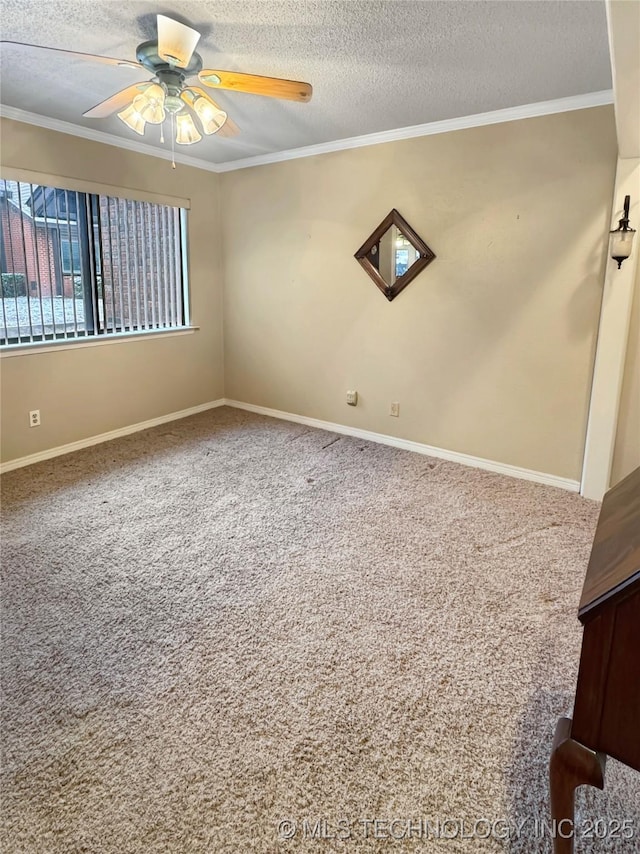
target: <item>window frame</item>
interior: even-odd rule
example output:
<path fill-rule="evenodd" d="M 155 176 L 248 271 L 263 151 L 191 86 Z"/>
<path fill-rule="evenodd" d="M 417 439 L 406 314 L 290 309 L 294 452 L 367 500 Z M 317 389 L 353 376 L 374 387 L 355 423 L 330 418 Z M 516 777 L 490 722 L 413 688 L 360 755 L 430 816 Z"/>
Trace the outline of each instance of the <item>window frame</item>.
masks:
<path fill-rule="evenodd" d="M 60 256 L 61 271 L 64 276 L 71 276 L 75 275 L 75 271 L 81 268 L 81 251 L 80 240 L 63 236 L 59 236 Z M 66 260 L 65 264 L 65 246 L 67 251 Z M 77 255 L 73 250 L 77 248 Z"/>
<path fill-rule="evenodd" d="M 38 190 L 76 194 L 77 210 L 73 218 L 59 220 L 45 210 L 43 215 L 32 212 L 33 246 L 29 250 L 36 256 L 37 284 L 30 282 L 26 259 L 24 263 L 29 318 L 28 326 L 23 329 L 17 319 L 18 334 L 8 337 L 11 328 L 4 312 L 4 300 L 12 300 L 14 296 L 0 297 L 0 322 L 8 336 L 0 338 L 0 355 L 27 349 L 32 352 L 46 348 L 73 347 L 127 340 L 148 336 L 180 334 L 198 329 L 191 325 L 190 306 L 188 200 L 157 198 L 139 198 L 110 187 L 59 187 L 56 182 L 41 183 L 46 176 L 35 175 L 27 177 L 0 176 L 3 190 L 7 181 L 18 185 L 18 201 L 9 196 L 18 215 L 23 235 L 26 210 L 24 185 L 30 185 L 29 202 Z M 163 284 L 165 277 L 156 276 L 150 289 L 156 321 L 147 318 L 108 314 L 105 292 L 99 280 L 104 269 L 103 252 L 104 234 L 100 234 L 100 224 L 87 211 L 103 211 L 103 202 L 108 206 L 111 201 L 134 205 L 136 241 L 142 243 L 141 257 L 153 256 L 164 259 L 165 263 L 156 267 L 156 271 L 170 269 L 173 280 L 168 292 Z M 158 228 L 150 227 L 139 237 L 144 228 L 141 212 L 144 206 L 155 206 L 154 217 L 160 216 L 159 207 L 168 208 L 168 218 L 175 216 L 172 231 L 176 253 L 169 253 L 169 265 Z M 51 325 L 43 318 L 42 305 L 55 296 L 74 300 L 74 328 L 54 317 Z M 46 284 L 50 294 L 44 294 L 37 256 L 41 246 L 37 229 L 44 224 L 45 235 L 44 252 L 52 255 L 51 265 L 57 268 Z M 64 278 L 82 276 L 84 318 L 75 318 L 75 304 L 80 298 L 76 291 L 73 297 L 65 297 Z M 134 268 L 127 268 L 128 287 L 134 292 L 143 290 Z M 120 251 L 124 243 L 122 234 L 112 235 L 113 221 L 109 216 L 105 229 Z M 110 307 L 115 306 L 116 272 L 112 265 Z M 169 295 L 162 313 L 155 301 L 164 288 Z M 4 240 L 0 240 L 4 270 L 10 264 Z M 65 265 L 63 245 L 66 241 L 68 259 Z M 79 257 L 74 257 L 73 246 L 79 246 Z M 174 303 L 181 309 L 169 315 Z M 12 261 L 12 269 L 5 272 L 20 272 Z M 62 293 L 58 293 L 58 275 L 62 284 Z M 39 317 L 32 317 L 32 302 Z M 56 325 L 63 323 L 66 329 L 55 329 Z M 7 232 L 14 227 L 7 221 Z M 23 239 L 22 253 L 27 252 Z M 50 239 L 49 227 L 55 237 Z M 157 219 L 150 222 L 157 227 Z M 3 198 L 2 206 L 9 203 Z M 33 331 L 40 324 L 40 331 Z"/>

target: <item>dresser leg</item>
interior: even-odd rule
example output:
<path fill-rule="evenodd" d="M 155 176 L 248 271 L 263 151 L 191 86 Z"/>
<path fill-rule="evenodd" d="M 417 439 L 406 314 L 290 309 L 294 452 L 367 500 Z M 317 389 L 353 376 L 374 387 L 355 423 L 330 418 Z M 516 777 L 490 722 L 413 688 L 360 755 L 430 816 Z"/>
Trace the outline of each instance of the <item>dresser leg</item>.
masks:
<path fill-rule="evenodd" d="M 593 752 L 571 738 L 571 718 L 559 718 L 556 728 L 549 766 L 551 803 L 551 816 L 556 830 L 554 838 L 554 854 L 572 854 L 574 833 L 574 791 L 578 786 L 587 784 L 602 789 L 604 788 L 604 775 L 606 755 Z"/>

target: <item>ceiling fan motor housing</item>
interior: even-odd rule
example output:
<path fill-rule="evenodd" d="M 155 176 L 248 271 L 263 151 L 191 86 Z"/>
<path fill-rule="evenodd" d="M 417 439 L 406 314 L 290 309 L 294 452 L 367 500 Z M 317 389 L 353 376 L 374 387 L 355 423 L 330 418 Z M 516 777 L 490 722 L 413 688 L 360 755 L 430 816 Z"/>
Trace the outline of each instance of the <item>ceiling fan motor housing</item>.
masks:
<path fill-rule="evenodd" d="M 158 40 L 153 40 L 142 43 L 138 47 L 136 53 L 137 60 L 154 75 L 165 90 L 166 94 L 163 107 L 170 113 L 176 114 L 184 109 L 185 104 L 179 96 L 184 88 L 185 78 L 196 75 L 202 68 L 202 60 L 199 54 L 193 53 L 188 65 L 184 67 L 179 67 L 168 62 L 158 54 Z"/>

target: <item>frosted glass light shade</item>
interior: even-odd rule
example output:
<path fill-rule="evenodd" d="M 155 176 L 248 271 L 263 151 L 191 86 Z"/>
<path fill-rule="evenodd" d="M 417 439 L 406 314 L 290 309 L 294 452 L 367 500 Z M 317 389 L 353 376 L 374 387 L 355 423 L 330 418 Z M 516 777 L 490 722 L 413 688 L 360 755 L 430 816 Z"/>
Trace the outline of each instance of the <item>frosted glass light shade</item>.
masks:
<path fill-rule="evenodd" d="M 202 139 L 201 135 L 198 131 L 192 117 L 187 113 L 176 115 L 176 143 L 185 145 L 192 144 Z"/>
<path fill-rule="evenodd" d="M 163 122 L 165 118 L 164 102 L 165 100 L 165 93 L 162 87 L 158 84 L 152 84 L 142 93 L 135 98 L 132 105 L 147 123 L 159 124 Z"/>
<path fill-rule="evenodd" d="M 211 104 L 206 98 L 198 97 L 193 104 L 193 108 L 201 122 L 204 133 L 208 135 L 213 134 L 222 128 L 227 119 L 227 113 Z"/>
<path fill-rule="evenodd" d="M 631 228 L 629 223 L 630 195 L 628 194 L 624 198 L 623 215 L 619 220 L 618 228 L 610 232 L 611 237 L 610 242 L 611 257 L 618 262 L 618 269 L 620 269 L 622 263 L 630 256 L 632 248 L 635 229 Z"/>
<path fill-rule="evenodd" d="M 630 256 L 632 249 L 635 230 L 620 230 L 612 232 L 611 237 L 611 257 L 618 262 L 618 267 L 620 267 L 621 263 Z"/>
<path fill-rule="evenodd" d="M 117 116 L 131 129 L 140 135 L 144 135 L 145 127 L 146 123 L 145 120 L 132 103 L 128 108 L 121 112 L 117 113 Z"/>
<path fill-rule="evenodd" d="M 158 42 L 158 52 L 160 57 L 173 65 L 180 67 L 187 67 L 200 37 L 200 33 L 190 27 L 158 13 L 157 18 Z"/>

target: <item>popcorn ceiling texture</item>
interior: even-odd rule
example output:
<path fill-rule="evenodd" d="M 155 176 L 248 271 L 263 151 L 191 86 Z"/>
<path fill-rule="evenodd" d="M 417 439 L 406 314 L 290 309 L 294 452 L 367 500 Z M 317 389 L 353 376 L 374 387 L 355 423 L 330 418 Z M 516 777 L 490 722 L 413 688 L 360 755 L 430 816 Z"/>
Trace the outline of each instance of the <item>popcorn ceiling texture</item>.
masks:
<path fill-rule="evenodd" d="M 611 79 L 605 4 L 602 0 L 545 0 L 509 0 L 402 2 L 391 0 L 208 0 L 197 2 L 174 0 L 169 7 L 147 2 L 116 3 L 111 0 L 1 0 L 3 39 L 134 60 L 137 44 L 156 37 L 156 14 L 160 11 L 183 20 L 203 34 L 197 48 L 207 67 L 308 81 L 315 89 L 309 105 L 219 90 L 209 91 L 239 126 L 242 134 L 232 139 L 206 137 L 194 147 L 177 146 L 182 154 L 217 163 L 388 130 L 610 89 Z M 160 148 L 160 127 L 147 126 L 143 138 L 128 129 L 115 115 L 102 121 L 81 118 L 82 113 L 121 89 L 148 78 L 146 72 L 83 62 L 45 51 L 2 49 L 2 104 Z"/>
<path fill-rule="evenodd" d="M 338 851 L 549 852 L 550 842 L 534 838 L 534 822 L 548 815 L 547 762 L 557 716 L 571 712 L 581 637 L 576 611 L 599 508 L 574 494 L 272 419 L 223 408 L 7 474 L 3 479 L 3 827 L 0 841 L 5 852 L 265 852 Z M 528 821 L 520 840 L 375 839 L 359 822 L 370 818 Z M 579 829 L 588 818 L 633 819 L 640 834 L 639 775 L 609 760 L 605 792 L 584 788 L 577 792 Z M 638 841 L 580 840 L 576 852 L 631 852 Z M 327 834 L 342 820 L 351 823 L 350 840 L 302 838 L 323 817 Z M 279 821 L 297 821 L 294 839 L 279 839 Z"/>

